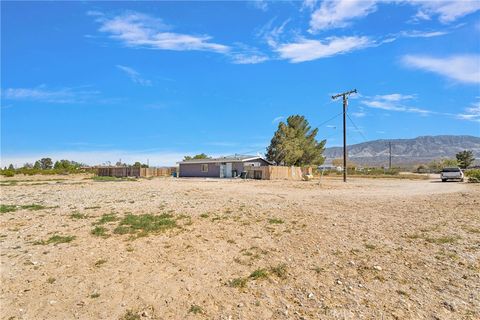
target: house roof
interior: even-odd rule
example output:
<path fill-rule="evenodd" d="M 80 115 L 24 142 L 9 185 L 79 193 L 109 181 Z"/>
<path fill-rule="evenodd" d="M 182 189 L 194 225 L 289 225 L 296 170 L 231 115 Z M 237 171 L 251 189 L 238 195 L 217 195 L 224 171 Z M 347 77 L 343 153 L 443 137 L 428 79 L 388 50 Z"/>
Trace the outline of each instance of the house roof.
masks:
<path fill-rule="evenodd" d="M 255 160 L 260 159 L 265 161 L 269 163 L 271 163 L 271 162 L 259 156 L 247 155 L 234 155 L 232 156 L 228 156 L 215 158 L 199 159 L 186 160 L 178 162 L 178 164 L 200 163 L 210 163 L 229 162 L 246 162 Z"/>

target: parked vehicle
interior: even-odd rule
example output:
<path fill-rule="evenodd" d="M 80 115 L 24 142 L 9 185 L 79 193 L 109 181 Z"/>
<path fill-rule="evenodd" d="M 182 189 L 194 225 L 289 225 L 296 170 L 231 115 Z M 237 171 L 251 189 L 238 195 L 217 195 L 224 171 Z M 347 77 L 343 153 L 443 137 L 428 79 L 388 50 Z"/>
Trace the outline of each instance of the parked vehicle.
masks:
<path fill-rule="evenodd" d="M 441 178 L 442 182 L 446 182 L 448 180 L 459 180 L 463 182 L 464 180 L 464 174 L 460 168 L 456 167 L 449 167 L 451 168 L 446 168 L 442 169 L 441 174 Z"/>

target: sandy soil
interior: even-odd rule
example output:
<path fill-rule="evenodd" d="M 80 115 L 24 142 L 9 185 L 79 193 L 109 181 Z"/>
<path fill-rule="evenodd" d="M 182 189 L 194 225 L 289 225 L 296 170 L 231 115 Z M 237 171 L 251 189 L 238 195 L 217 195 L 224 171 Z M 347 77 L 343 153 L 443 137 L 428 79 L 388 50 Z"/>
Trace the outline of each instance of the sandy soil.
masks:
<path fill-rule="evenodd" d="M 330 178 L 311 182 L 197 180 L 162 178 L 150 180 L 115 182 L 96 182 L 80 176 L 48 181 L 39 176 L 35 182 L 23 181 L 1 187 L 1 204 L 18 206 L 16 212 L 0 213 L 1 282 L 0 319 L 480 319 L 480 189 L 478 185 L 417 180 L 356 179 L 346 184 Z M 143 237 L 112 233 L 120 220 L 104 223 L 108 236 L 96 236 L 90 233 L 101 216 L 113 212 L 119 220 L 127 214 L 173 214 L 178 227 Z M 41 243 L 54 235 L 75 236 L 72 242 L 56 244 Z M 33 210 L 19 206 L 39 203 L 48 208 Z M 87 216 L 83 219 L 71 218 L 74 212 Z M 242 283 L 245 287 L 235 287 L 232 283 Z"/>

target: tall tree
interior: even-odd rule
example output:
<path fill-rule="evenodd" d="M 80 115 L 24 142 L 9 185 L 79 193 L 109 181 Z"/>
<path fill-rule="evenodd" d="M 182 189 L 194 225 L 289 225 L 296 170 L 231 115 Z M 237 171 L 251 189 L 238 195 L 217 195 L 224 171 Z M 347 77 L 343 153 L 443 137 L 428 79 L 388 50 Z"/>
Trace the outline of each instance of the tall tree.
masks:
<path fill-rule="evenodd" d="M 39 170 L 37 169 L 42 169 L 42 168 L 41 164 L 39 160 L 37 160 L 34 164 L 33 168 Z"/>
<path fill-rule="evenodd" d="M 469 150 L 465 150 L 456 154 L 456 158 L 460 167 L 464 169 L 468 167 L 473 163 L 475 159 L 473 153 L 473 151 Z"/>
<path fill-rule="evenodd" d="M 51 169 L 53 167 L 53 163 L 51 158 L 42 158 L 40 161 L 41 168 L 44 169 Z"/>
<path fill-rule="evenodd" d="M 288 116 L 286 123 L 280 122 L 276 131 L 267 150 L 267 159 L 281 165 L 293 165 L 297 166 L 316 165 L 321 165 L 324 161 L 323 153 L 326 140 L 317 141 L 316 136 L 318 132 L 318 128 L 312 129 L 304 116 L 296 115 Z"/>
<path fill-rule="evenodd" d="M 204 153 L 200 153 L 202 154 L 198 154 L 192 157 L 193 156 L 184 156 L 184 161 L 187 160 L 204 159 L 208 159 L 212 157 L 210 157 Z"/>

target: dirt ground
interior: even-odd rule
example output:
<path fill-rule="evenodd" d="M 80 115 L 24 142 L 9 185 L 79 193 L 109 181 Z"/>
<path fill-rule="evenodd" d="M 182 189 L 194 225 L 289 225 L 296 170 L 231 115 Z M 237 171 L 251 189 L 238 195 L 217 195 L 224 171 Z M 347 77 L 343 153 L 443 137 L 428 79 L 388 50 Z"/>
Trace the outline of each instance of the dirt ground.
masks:
<path fill-rule="evenodd" d="M 182 179 L 162 178 L 135 181 L 101 182 L 77 176 L 45 181 L 46 177 L 9 178 L 20 180 L 15 184 L 3 177 L 0 197 L 2 205 L 10 205 L 11 211 L 0 213 L 1 281 L 0 319 L 480 319 L 480 186 L 466 183 L 443 183 L 433 180 L 355 179 L 346 184 L 333 178 L 306 182 Z M 158 231 L 134 233 L 117 228 L 128 214 L 168 214 L 163 217 L 173 223 Z"/>

